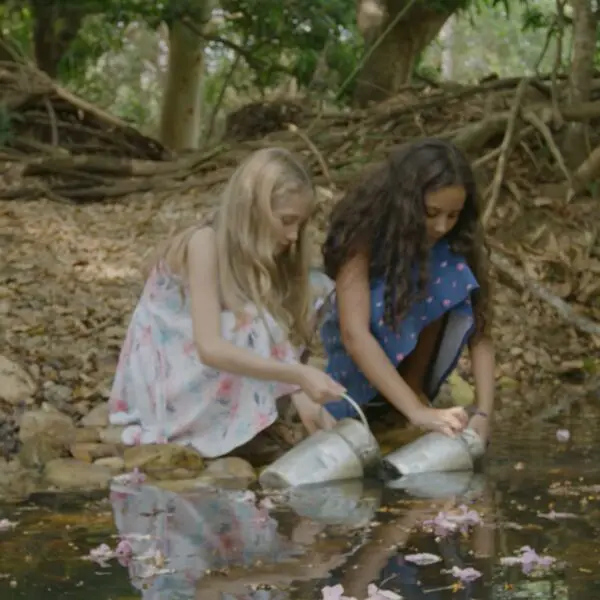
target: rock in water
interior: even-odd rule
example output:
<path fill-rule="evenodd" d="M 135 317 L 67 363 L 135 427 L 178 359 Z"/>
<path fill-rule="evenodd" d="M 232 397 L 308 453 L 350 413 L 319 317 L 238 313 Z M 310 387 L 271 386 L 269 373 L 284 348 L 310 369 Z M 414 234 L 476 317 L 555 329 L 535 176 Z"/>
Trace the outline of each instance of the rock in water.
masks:
<path fill-rule="evenodd" d="M 204 467 L 204 459 L 192 448 L 170 443 L 168 444 L 158 444 L 144 445 L 127 448 L 124 453 L 125 469 L 130 472 L 136 468 L 155 479 L 180 479 L 189 478 L 201 472 Z"/>
<path fill-rule="evenodd" d="M 56 459 L 48 463 L 45 468 L 44 476 L 46 481 L 50 484 L 61 490 L 69 491 L 74 490 L 83 490 L 108 489 L 113 473 L 110 469 L 104 466 L 94 464 L 90 464 L 74 459 Z"/>

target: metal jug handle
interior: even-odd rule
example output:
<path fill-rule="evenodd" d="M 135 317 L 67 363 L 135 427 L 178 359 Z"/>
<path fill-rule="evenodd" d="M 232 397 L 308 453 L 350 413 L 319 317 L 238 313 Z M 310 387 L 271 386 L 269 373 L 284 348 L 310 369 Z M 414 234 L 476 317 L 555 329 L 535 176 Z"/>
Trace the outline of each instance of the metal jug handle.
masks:
<path fill-rule="evenodd" d="M 364 413 L 357 402 L 350 396 L 346 393 L 342 393 L 342 398 L 346 400 L 352 406 L 359 416 L 359 417 L 366 429 L 370 432 L 370 428 L 368 422 Z"/>

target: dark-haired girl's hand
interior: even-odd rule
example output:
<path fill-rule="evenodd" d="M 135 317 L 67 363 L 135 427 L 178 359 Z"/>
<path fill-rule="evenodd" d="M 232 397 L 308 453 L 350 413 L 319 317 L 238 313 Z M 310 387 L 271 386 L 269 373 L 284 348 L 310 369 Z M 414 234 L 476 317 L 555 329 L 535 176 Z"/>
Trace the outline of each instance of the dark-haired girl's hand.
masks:
<path fill-rule="evenodd" d="M 437 409 L 425 406 L 412 417 L 411 422 L 415 425 L 423 429 L 439 432 L 450 437 L 455 437 L 462 432 L 468 423 L 468 416 L 465 410 L 461 407 L 456 407 L 445 409 Z"/>

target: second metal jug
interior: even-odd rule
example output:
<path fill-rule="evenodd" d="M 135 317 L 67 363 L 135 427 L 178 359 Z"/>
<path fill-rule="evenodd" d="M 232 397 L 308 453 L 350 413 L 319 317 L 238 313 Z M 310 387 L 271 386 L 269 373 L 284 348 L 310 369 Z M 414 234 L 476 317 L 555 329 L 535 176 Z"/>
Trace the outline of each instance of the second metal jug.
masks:
<path fill-rule="evenodd" d="M 471 429 L 465 429 L 458 437 L 452 438 L 437 432 L 431 432 L 387 455 L 382 462 L 383 471 L 386 477 L 395 478 L 405 475 L 433 472 L 470 471 L 474 470 L 474 461 L 484 454 L 484 445 L 478 434 Z"/>
<path fill-rule="evenodd" d="M 363 478 L 366 472 L 378 465 L 380 460 L 380 452 L 378 444 L 370 431 L 367 421 L 359 406 L 349 397 L 345 396 L 346 400 L 350 402 L 361 417 L 362 423 L 351 418 L 342 419 L 329 431 L 318 431 L 302 441 L 264 470 L 258 478 L 262 488 L 276 489 L 319 484 L 335 481 Z"/>

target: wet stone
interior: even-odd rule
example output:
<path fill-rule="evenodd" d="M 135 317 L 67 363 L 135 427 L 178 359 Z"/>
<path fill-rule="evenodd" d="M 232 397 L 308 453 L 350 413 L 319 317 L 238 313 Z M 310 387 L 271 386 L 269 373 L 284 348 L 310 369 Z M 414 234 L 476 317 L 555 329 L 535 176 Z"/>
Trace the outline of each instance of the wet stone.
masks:
<path fill-rule="evenodd" d="M 125 469 L 130 472 L 136 468 L 155 479 L 182 479 L 198 474 L 204 469 L 204 459 L 193 448 L 181 446 L 176 444 L 158 444 L 154 445 L 144 445 L 127 448 L 124 452 Z"/>
<path fill-rule="evenodd" d="M 26 468 L 41 468 L 48 462 L 55 459 L 68 456 L 68 447 L 64 440 L 59 439 L 47 434 L 43 433 L 33 437 L 28 438 L 22 443 L 18 453 L 18 459 L 22 466 Z"/>
<path fill-rule="evenodd" d="M 85 427 L 95 427 L 100 428 L 109 426 L 109 410 L 108 403 L 103 403 L 91 409 L 89 413 L 81 419 L 81 425 Z"/>
<path fill-rule="evenodd" d="M 95 427 L 82 427 L 76 429 L 75 436 L 75 443 L 93 443 L 100 442 L 101 439 L 99 429 Z"/>
<path fill-rule="evenodd" d="M 98 459 L 110 457 L 115 457 L 119 455 L 119 447 L 113 444 L 93 443 L 79 443 L 71 446 L 70 451 L 71 455 L 78 460 L 90 463 Z"/>
<path fill-rule="evenodd" d="M 110 469 L 112 473 L 117 474 L 122 473 L 125 469 L 125 461 L 120 457 L 114 456 L 110 457 L 100 458 L 94 461 L 94 464 Z"/>
<path fill-rule="evenodd" d="M 100 441 L 104 443 L 121 444 L 122 442 L 122 433 L 125 427 L 121 426 L 110 426 L 99 430 L 99 435 Z"/>
<path fill-rule="evenodd" d="M 53 460 L 46 465 L 44 473 L 44 478 L 47 483 L 60 489 L 69 491 L 74 490 L 108 489 L 113 473 L 108 467 L 96 464 L 90 464 L 79 460 L 66 458 Z"/>

